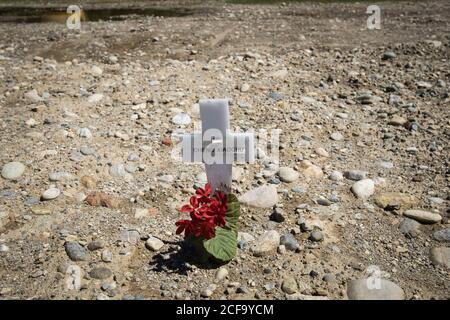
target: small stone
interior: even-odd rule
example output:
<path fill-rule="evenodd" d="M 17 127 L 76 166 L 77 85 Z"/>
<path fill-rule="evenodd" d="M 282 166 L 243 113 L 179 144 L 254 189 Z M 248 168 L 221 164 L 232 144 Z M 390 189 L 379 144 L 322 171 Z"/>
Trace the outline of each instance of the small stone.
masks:
<path fill-rule="evenodd" d="M 158 181 L 165 184 L 170 184 L 174 182 L 174 180 L 175 180 L 173 175 L 161 175 L 157 177 L 157 181 Z"/>
<path fill-rule="evenodd" d="M 350 180 L 358 181 L 366 178 L 367 172 L 359 170 L 349 170 L 344 173 L 345 178 L 349 179 Z"/>
<path fill-rule="evenodd" d="M 91 193 L 85 197 L 84 201 L 91 206 L 100 206 L 110 208 L 116 208 L 120 207 L 123 201 L 119 198 L 110 196 L 105 193 L 96 191 Z"/>
<path fill-rule="evenodd" d="M 99 267 L 92 269 L 89 273 L 90 277 L 94 278 L 95 279 L 103 280 L 111 277 L 112 275 L 112 271 L 109 269 L 105 267 Z"/>
<path fill-rule="evenodd" d="M 404 291 L 396 284 L 388 280 L 377 278 L 372 279 L 370 278 L 363 279 L 355 280 L 350 280 L 347 284 L 347 295 L 350 300 L 404 300 L 405 296 Z"/>
<path fill-rule="evenodd" d="M 72 261 L 85 261 L 89 259 L 89 255 L 85 248 L 82 247 L 79 243 L 75 242 L 66 242 L 65 245 L 65 249 L 67 254 Z"/>
<path fill-rule="evenodd" d="M 35 206 L 31 207 L 31 211 L 33 214 L 40 215 L 50 215 L 52 212 L 53 211 L 49 208 L 45 206 L 37 205 L 39 206 Z"/>
<path fill-rule="evenodd" d="M 136 153 L 130 153 L 128 156 L 127 160 L 129 161 L 136 162 L 134 161 L 139 161 L 140 159 L 139 155 Z"/>
<path fill-rule="evenodd" d="M 417 236 L 420 232 L 420 230 L 421 224 L 413 219 L 406 218 L 400 223 L 399 228 L 400 232 L 406 236 L 410 238 L 413 238 Z"/>
<path fill-rule="evenodd" d="M 344 138 L 342 134 L 338 132 L 335 132 L 331 134 L 330 137 L 331 139 L 335 141 L 340 141 L 344 139 L 342 138 Z"/>
<path fill-rule="evenodd" d="M 336 279 L 335 275 L 328 273 L 327 275 L 326 273 L 322 279 L 323 281 L 328 283 L 335 282 L 336 280 Z"/>
<path fill-rule="evenodd" d="M 25 93 L 24 97 L 31 102 L 42 102 L 44 100 L 38 93 L 36 89 L 29 91 Z"/>
<path fill-rule="evenodd" d="M 449 242 L 450 240 L 450 228 L 446 228 L 448 229 L 444 229 L 436 231 L 433 233 L 433 237 L 436 241 L 445 242 Z"/>
<path fill-rule="evenodd" d="M 83 176 L 80 180 L 83 186 L 89 189 L 93 189 L 96 188 L 97 184 L 96 180 L 90 176 Z"/>
<path fill-rule="evenodd" d="M 291 233 L 288 233 L 280 237 L 280 244 L 285 246 L 286 249 L 294 252 L 299 249 L 300 246 L 297 240 Z"/>
<path fill-rule="evenodd" d="M 147 248 L 148 249 L 154 251 L 158 251 L 162 248 L 164 244 L 160 239 L 156 238 L 157 237 L 150 236 L 146 241 L 145 245 Z"/>
<path fill-rule="evenodd" d="M 14 161 L 16 162 L 10 162 L 6 164 L 3 166 L 1 174 L 4 179 L 11 180 L 16 180 L 23 174 L 25 170 L 25 166 L 22 163 Z"/>
<path fill-rule="evenodd" d="M 246 92 L 250 89 L 250 85 L 246 83 L 243 83 L 240 88 L 241 93 L 242 92 Z"/>
<path fill-rule="evenodd" d="M 316 154 L 323 157 L 329 157 L 329 153 L 323 148 L 319 147 L 320 148 L 316 148 L 315 151 Z"/>
<path fill-rule="evenodd" d="M 172 119 L 172 123 L 176 124 L 177 125 L 189 125 L 191 122 L 191 118 L 188 114 L 184 113 L 182 113 L 175 115 Z"/>
<path fill-rule="evenodd" d="M 210 284 L 208 287 L 203 290 L 202 289 L 201 295 L 202 297 L 207 298 L 212 296 L 217 287 L 215 284 Z"/>
<path fill-rule="evenodd" d="M 46 201 L 47 200 L 51 200 L 56 198 L 60 195 L 61 191 L 57 188 L 50 188 L 43 192 L 41 196 L 41 199 Z"/>
<path fill-rule="evenodd" d="M 103 71 L 100 67 L 94 65 L 91 69 L 90 71 L 92 75 L 98 77 L 102 75 Z"/>
<path fill-rule="evenodd" d="M 88 102 L 92 104 L 95 104 L 101 101 L 103 98 L 104 97 L 103 94 L 99 94 L 97 93 L 92 95 L 88 98 Z"/>
<path fill-rule="evenodd" d="M 105 246 L 104 245 L 103 241 L 99 240 L 95 240 L 95 241 L 90 242 L 87 247 L 90 251 L 93 251 L 101 249 Z"/>
<path fill-rule="evenodd" d="M 324 236 L 322 232 L 318 230 L 314 230 L 311 234 L 309 238 L 311 241 L 318 242 L 323 240 L 324 238 Z"/>
<path fill-rule="evenodd" d="M 114 164 L 110 167 L 109 172 L 111 176 L 123 178 L 128 178 L 132 175 L 125 170 L 125 168 L 124 164 L 120 163 L 118 164 Z"/>
<path fill-rule="evenodd" d="M 281 288 L 285 293 L 290 294 L 296 293 L 298 290 L 298 286 L 296 281 L 295 278 L 291 277 L 286 277 L 283 281 L 281 287 Z"/>
<path fill-rule="evenodd" d="M 388 51 L 384 53 L 382 57 L 383 60 L 391 60 L 395 58 L 396 56 L 396 54 L 395 53 L 391 51 Z"/>
<path fill-rule="evenodd" d="M 435 247 L 430 250 L 430 259 L 433 264 L 437 266 L 441 266 L 450 269 L 450 248 L 448 247 Z"/>
<path fill-rule="evenodd" d="M 281 181 L 288 183 L 290 183 L 296 181 L 299 177 L 299 173 L 293 169 L 288 167 L 280 167 L 278 173 L 279 176 Z"/>
<path fill-rule="evenodd" d="M 408 194 L 395 192 L 387 192 L 379 194 L 375 197 L 375 204 L 385 210 L 399 210 L 400 208 L 405 209 L 410 208 L 418 203 L 418 200 L 413 196 Z"/>
<path fill-rule="evenodd" d="M 404 118 L 397 115 L 395 115 L 389 120 L 388 124 L 390 125 L 397 126 L 403 126 L 407 123 L 407 119 Z"/>
<path fill-rule="evenodd" d="M 215 276 L 215 281 L 218 282 L 219 282 L 225 279 L 228 275 L 229 274 L 228 269 L 224 268 L 226 267 L 222 267 L 218 269 Z"/>
<path fill-rule="evenodd" d="M 77 132 L 79 136 L 85 138 L 89 139 L 92 138 L 92 134 L 89 128 L 82 128 L 78 129 L 78 132 Z"/>
<path fill-rule="evenodd" d="M 267 231 L 256 240 L 256 244 L 252 247 L 251 252 L 252 250 L 253 255 L 258 256 L 263 256 L 268 254 L 276 250 L 280 243 L 280 236 L 278 232 L 274 230 L 269 230 L 271 231 Z"/>
<path fill-rule="evenodd" d="M 274 185 L 264 185 L 257 188 L 251 190 L 247 192 L 239 198 L 239 202 L 246 205 L 254 207 L 265 208 L 270 208 L 274 206 L 279 200 L 277 190 Z"/>
<path fill-rule="evenodd" d="M 86 156 L 88 155 L 92 155 L 95 154 L 95 149 L 92 148 L 88 146 L 82 146 L 80 149 L 80 153 Z"/>
<path fill-rule="evenodd" d="M 439 222 L 442 220 L 442 216 L 436 213 L 420 210 L 407 210 L 402 214 L 407 217 L 415 220 L 421 223 L 427 224 L 431 224 Z"/>
<path fill-rule="evenodd" d="M 53 172 L 49 174 L 49 180 L 52 181 L 60 181 L 68 179 L 69 179 L 73 176 L 69 173 L 64 171 L 59 171 L 57 172 Z"/>
<path fill-rule="evenodd" d="M 280 208 L 275 208 L 275 209 L 271 215 L 270 218 L 270 220 L 275 222 L 280 223 L 284 222 L 285 219 L 283 215 L 283 210 Z"/>
<path fill-rule="evenodd" d="M 1 243 L 3 244 L 0 244 L 0 252 L 7 252 L 9 251 L 9 247 L 5 244 Z"/>
<path fill-rule="evenodd" d="M 333 181 L 339 181 L 343 180 L 343 174 L 339 171 L 332 171 L 329 176 L 329 179 Z"/>
<path fill-rule="evenodd" d="M 354 183 L 351 189 L 351 190 L 355 195 L 356 197 L 365 199 L 369 197 L 374 193 L 375 189 L 375 185 L 372 179 L 363 179 Z"/>
<path fill-rule="evenodd" d="M 103 250 L 101 254 L 101 258 L 103 262 L 112 262 L 112 252 L 110 250 L 106 249 L 104 250 Z"/>

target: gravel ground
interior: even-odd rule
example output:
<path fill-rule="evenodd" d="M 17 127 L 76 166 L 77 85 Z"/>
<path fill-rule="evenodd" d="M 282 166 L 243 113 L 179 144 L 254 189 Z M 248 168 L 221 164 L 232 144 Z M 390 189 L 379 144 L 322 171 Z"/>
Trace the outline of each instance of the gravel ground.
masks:
<path fill-rule="evenodd" d="M 187 3 L 151 2 L 161 8 L 176 8 L 169 17 L 131 16 L 119 21 L 82 21 L 81 31 L 68 30 L 62 23 L 0 23 L 0 168 L 0 299 L 357 299 L 374 298 L 415 299 L 450 299 L 449 162 L 450 4 L 446 1 L 412 2 L 381 2 L 382 30 L 366 30 L 366 3 L 296 3 L 261 5 L 234 4 L 223 2 L 191 3 L 188 14 L 179 14 Z M 202 165 L 184 165 L 170 156 L 178 144 L 178 133 L 199 130 L 198 99 L 230 97 L 232 131 L 281 129 L 279 152 L 259 150 L 257 163 L 236 166 L 233 188 L 243 203 L 239 226 L 241 233 L 237 258 L 222 267 L 199 265 L 176 233 L 174 223 L 185 215 L 177 211 L 193 191 L 194 182 L 204 180 Z M 190 116 L 190 124 L 178 125 L 175 116 L 186 112 Z M 253 200 L 269 205 L 252 207 L 247 192 L 259 188 Z M 154 252 L 146 240 L 162 239 L 164 245 Z M 380 290 L 370 290 L 366 279 L 382 285 Z M 103 3 L 98 8 L 118 8 L 117 4 Z M 257 253 L 263 243 L 269 249 L 261 256 Z"/>

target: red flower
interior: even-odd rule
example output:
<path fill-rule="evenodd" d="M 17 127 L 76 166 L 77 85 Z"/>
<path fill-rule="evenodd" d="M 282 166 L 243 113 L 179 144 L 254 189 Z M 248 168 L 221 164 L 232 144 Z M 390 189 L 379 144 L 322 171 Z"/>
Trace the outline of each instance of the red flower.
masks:
<path fill-rule="evenodd" d="M 218 191 L 211 195 L 212 190 L 210 184 L 207 183 L 204 189 L 200 188 L 196 189 L 196 194 L 190 198 L 190 204 L 187 204 L 181 207 L 180 212 L 190 213 L 191 220 L 180 220 L 176 222 L 177 229 L 176 233 L 179 234 L 184 232 L 186 236 L 191 235 L 208 239 L 215 237 L 215 228 L 225 226 L 225 217 L 227 209 L 227 197 L 225 193 Z"/>

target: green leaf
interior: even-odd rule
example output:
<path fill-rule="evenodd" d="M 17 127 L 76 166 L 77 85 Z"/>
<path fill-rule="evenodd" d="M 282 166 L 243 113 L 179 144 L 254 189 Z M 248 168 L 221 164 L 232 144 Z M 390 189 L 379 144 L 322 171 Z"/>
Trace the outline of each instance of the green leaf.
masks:
<path fill-rule="evenodd" d="M 231 260 L 235 257 L 237 248 L 237 224 L 239 216 L 240 206 L 239 202 L 234 194 L 229 194 L 228 197 L 226 219 L 226 225 L 222 228 L 220 227 L 216 228 L 216 236 L 213 238 L 203 242 L 203 245 L 206 251 L 217 259 L 226 262 Z"/>

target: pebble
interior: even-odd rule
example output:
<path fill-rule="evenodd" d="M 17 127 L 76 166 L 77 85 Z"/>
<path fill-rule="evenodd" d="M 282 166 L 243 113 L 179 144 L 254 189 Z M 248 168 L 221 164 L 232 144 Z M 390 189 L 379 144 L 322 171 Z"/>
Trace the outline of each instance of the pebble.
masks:
<path fill-rule="evenodd" d="M 69 179 L 73 176 L 69 173 L 64 171 L 56 171 L 58 172 L 53 172 L 49 174 L 49 180 L 52 181 L 59 181 L 67 179 Z"/>
<path fill-rule="evenodd" d="M 395 53 L 391 51 L 388 51 L 384 53 L 382 57 L 383 60 L 391 60 L 395 58 L 396 56 L 396 54 Z"/>
<path fill-rule="evenodd" d="M 329 157 L 329 153 L 323 148 L 319 147 L 320 148 L 316 148 L 315 151 L 316 154 L 323 157 Z"/>
<path fill-rule="evenodd" d="M 430 259 L 433 264 L 433 265 L 445 267 L 445 268 L 450 269 L 450 248 L 448 247 L 435 247 L 430 250 Z"/>
<path fill-rule="evenodd" d="M 283 281 L 281 287 L 281 288 L 285 293 L 290 294 L 296 293 L 298 290 L 298 286 L 296 281 L 295 278 L 291 277 L 285 277 Z"/>
<path fill-rule="evenodd" d="M 267 231 L 263 234 L 256 240 L 256 244 L 251 248 L 251 250 L 254 256 L 263 256 L 275 251 L 276 250 L 280 243 L 280 236 L 278 232 L 274 230 L 269 230 L 271 231 Z"/>
<path fill-rule="evenodd" d="M 351 190 L 355 195 L 356 197 L 364 199 L 369 197 L 374 194 L 375 190 L 375 185 L 372 179 L 364 179 L 359 181 L 355 182 L 351 188 Z"/>
<path fill-rule="evenodd" d="M 364 278 L 366 279 L 350 280 L 347 284 L 347 295 L 350 300 L 404 300 L 405 296 L 404 291 L 396 284 L 390 281 L 385 279 L 375 278 Z"/>
<path fill-rule="evenodd" d="M 0 244 L 0 252 L 7 252 L 9 251 L 9 247 L 5 244 L 1 243 L 3 244 Z"/>
<path fill-rule="evenodd" d="M 89 255 L 85 248 L 80 245 L 79 243 L 75 242 L 66 242 L 65 245 L 65 249 L 67 254 L 72 261 L 85 261 L 89 259 Z"/>
<path fill-rule="evenodd" d="M 92 148 L 88 146 L 82 146 L 80 149 L 80 153 L 86 156 L 88 155 L 92 155 L 95 154 L 95 149 Z"/>
<path fill-rule="evenodd" d="M 406 236 L 410 238 L 414 238 L 415 237 L 420 233 L 420 230 L 421 224 L 413 219 L 406 218 L 400 223 L 399 228 L 400 232 Z"/>
<path fill-rule="evenodd" d="M 52 212 L 53 211 L 49 208 L 45 206 L 40 205 L 36 205 L 36 206 L 31 207 L 31 209 L 30 209 L 33 214 L 40 215 L 50 215 Z"/>
<path fill-rule="evenodd" d="M 124 164 L 120 163 L 116 164 L 114 164 L 110 167 L 109 172 L 111 176 L 123 178 L 129 177 L 131 175 L 125 169 L 125 168 Z"/>
<path fill-rule="evenodd" d="M 309 238 L 311 241 L 318 242 L 323 240 L 324 238 L 324 237 L 323 233 L 319 230 L 316 230 L 312 231 Z"/>
<path fill-rule="evenodd" d="M 5 164 L 2 169 L 1 174 L 4 179 L 11 180 L 15 180 L 17 179 L 24 173 L 25 169 L 25 165 L 24 165 L 20 162 L 13 161 L 15 162 L 10 162 Z"/>
<path fill-rule="evenodd" d="M 340 141 L 344 139 L 342 138 L 344 138 L 342 134 L 338 132 L 335 132 L 331 134 L 330 137 L 331 139 L 335 141 Z"/>
<path fill-rule="evenodd" d="M 450 242 L 450 228 L 446 228 L 448 229 L 444 229 L 436 231 L 433 233 L 433 237 L 436 241 L 445 242 Z"/>
<path fill-rule="evenodd" d="M 240 88 L 241 93 L 242 92 L 246 92 L 250 89 L 250 85 L 246 83 L 243 83 Z"/>
<path fill-rule="evenodd" d="M 424 224 L 431 224 L 439 222 L 442 220 L 442 216 L 436 213 L 420 210 L 407 210 L 402 214 L 405 216 L 412 219 Z"/>
<path fill-rule="evenodd" d="M 112 272 L 109 268 L 103 267 L 99 267 L 92 269 L 89 273 L 90 277 L 94 278 L 95 279 L 103 280 L 111 277 L 112 276 Z"/>
<path fill-rule="evenodd" d="M 110 250 L 106 249 L 104 250 L 103 250 L 101 254 L 101 258 L 103 262 L 112 262 L 112 257 L 113 259 L 112 252 Z"/>
<path fill-rule="evenodd" d="M 210 284 L 209 286 L 201 291 L 201 297 L 207 298 L 212 296 L 217 287 L 215 284 Z"/>
<path fill-rule="evenodd" d="M 218 282 L 222 281 L 223 280 L 227 277 L 229 273 L 228 269 L 224 267 L 220 267 L 217 271 L 215 277 L 215 281 Z"/>
<path fill-rule="evenodd" d="M 48 200 L 52 200 L 58 197 L 61 193 L 61 191 L 57 188 L 50 188 L 48 189 L 42 193 L 41 198 L 41 199 L 45 201 Z"/>
<path fill-rule="evenodd" d="M 418 200 L 413 196 L 405 193 L 393 192 L 385 192 L 378 194 L 375 198 L 375 204 L 383 209 L 388 210 L 392 210 L 405 209 L 409 208 L 418 203 Z"/>
<path fill-rule="evenodd" d="M 26 99 L 32 102 L 42 102 L 44 99 L 38 94 L 37 90 L 33 89 L 25 93 L 24 96 Z"/>
<path fill-rule="evenodd" d="M 177 125 L 189 125 L 191 122 L 191 118 L 188 114 L 184 113 L 180 113 L 176 115 L 172 118 L 172 123 L 176 124 Z"/>
<path fill-rule="evenodd" d="M 329 179 L 333 181 L 340 181 L 344 179 L 343 174 L 339 171 L 335 171 L 337 170 L 333 171 L 332 171 L 329 176 Z"/>
<path fill-rule="evenodd" d="M 98 93 L 91 95 L 88 99 L 88 101 L 89 103 L 94 104 L 100 102 L 103 98 L 104 97 L 103 94 L 99 94 Z"/>
<path fill-rule="evenodd" d="M 254 207 L 263 208 L 270 208 L 274 206 L 279 200 L 277 190 L 275 185 L 264 185 L 259 187 L 258 187 L 247 192 L 239 198 L 239 202 L 246 205 Z"/>
<path fill-rule="evenodd" d="M 159 239 L 155 237 L 151 236 L 146 240 L 146 241 L 145 245 L 147 249 L 154 251 L 159 251 L 164 245 L 164 243 Z"/>
<path fill-rule="evenodd" d="M 367 172 L 359 170 L 350 170 L 344 172 L 344 177 L 350 180 L 357 181 L 362 180 L 366 178 Z"/>
<path fill-rule="evenodd" d="M 293 169 L 288 167 L 280 167 L 278 173 L 280 180 L 284 182 L 289 183 L 296 181 L 299 177 L 299 173 Z"/>
<path fill-rule="evenodd" d="M 92 138 L 92 134 L 89 128 L 82 128 L 78 129 L 78 132 L 77 132 L 79 136 L 85 138 L 89 139 Z"/>
<path fill-rule="evenodd" d="M 294 252 L 300 248 L 300 246 L 297 240 L 291 233 L 288 233 L 280 237 L 280 244 L 285 246 L 286 249 Z"/>
<path fill-rule="evenodd" d="M 101 249 L 105 246 L 104 245 L 103 241 L 99 240 L 95 240 L 95 241 L 90 242 L 87 247 L 90 251 L 93 251 Z"/>

